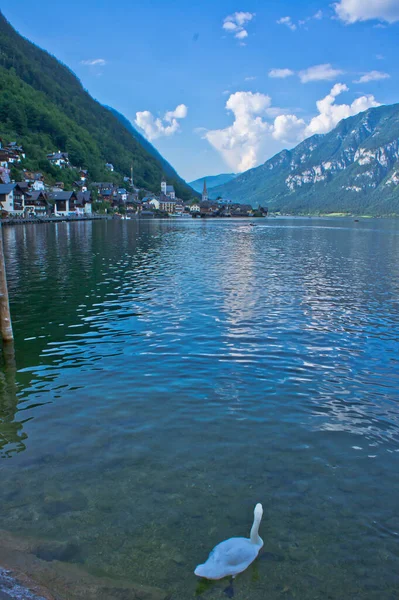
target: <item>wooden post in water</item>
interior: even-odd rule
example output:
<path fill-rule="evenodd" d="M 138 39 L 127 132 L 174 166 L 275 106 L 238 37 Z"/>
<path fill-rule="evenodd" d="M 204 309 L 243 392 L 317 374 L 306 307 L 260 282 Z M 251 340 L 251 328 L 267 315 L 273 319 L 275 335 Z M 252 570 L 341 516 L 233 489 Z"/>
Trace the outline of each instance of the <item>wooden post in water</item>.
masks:
<path fill-rule="evenodd" d="M 2 226 L 0 223 L 0 329 L 3 342 L 10 342 L 14 340 L 10 313 L 8 292 L 3 245 L 3 239 Z"/>

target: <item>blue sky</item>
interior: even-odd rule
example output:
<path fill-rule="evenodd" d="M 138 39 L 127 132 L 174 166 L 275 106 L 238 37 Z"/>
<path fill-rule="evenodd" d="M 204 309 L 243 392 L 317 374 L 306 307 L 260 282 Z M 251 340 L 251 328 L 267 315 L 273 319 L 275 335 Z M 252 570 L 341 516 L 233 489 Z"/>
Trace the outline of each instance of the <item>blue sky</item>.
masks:
<path fill-rule="evenodd" d="M 338 0 L 335 4 L 328 1 L 269 0 L 202 0 L 198 4 L 185 1 L 69 0 L 65 3 L 48 0 L 17 0 L 2 9 L 5 15 L 19 32 L 56 56 L 74 71 L 94 98 L 119 110 L 140 129 L 186 180 L 206 175 L 245 170 L 261 163 L 284 147 L 292 147 L 309 134 L 329 131 L 340 119 L 375 105 L 399 102 L 397 47 L 399 28 L 399 0 Z"/>

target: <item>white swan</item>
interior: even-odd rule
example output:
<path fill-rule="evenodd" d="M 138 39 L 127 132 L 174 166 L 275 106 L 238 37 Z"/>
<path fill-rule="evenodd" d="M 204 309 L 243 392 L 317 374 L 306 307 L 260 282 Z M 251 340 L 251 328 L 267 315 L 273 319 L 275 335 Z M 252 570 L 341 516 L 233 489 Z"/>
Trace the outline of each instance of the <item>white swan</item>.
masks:
<path fill-rule="evenodd" d="M 263 545 L 263 541 L 258 534 L 259 528 L 263 513 L 262 505 L 259 503 L 255 506 L 254 513 L 254 519 L 250 534 L 250 538 L 237 537 L 226 540 L 217 545 L 211 552 L 206 562 L 197 566 L 194 572 L 196 575 L 207 579 L 216 580 L 221 579 L 227 576 L 235 576 L 245 570 L 254 561 Z"/>

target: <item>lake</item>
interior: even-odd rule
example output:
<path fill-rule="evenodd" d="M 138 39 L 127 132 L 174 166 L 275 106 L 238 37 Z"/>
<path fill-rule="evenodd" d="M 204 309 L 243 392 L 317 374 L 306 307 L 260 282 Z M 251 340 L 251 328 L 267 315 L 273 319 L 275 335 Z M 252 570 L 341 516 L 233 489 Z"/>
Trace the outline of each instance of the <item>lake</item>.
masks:
<path fill-rule="evenodd" d="M 204 220 L 105 221 L 16 226 L 3 229 L 14 328 L 17 372 L 5 368 L 0 377 L 0 529 L 24 538 L 71 543 L 72 550 L 60 558 L 93 574 L 166 589 L 174 600 L 227 598 L 226 581 L 203 585 L 192 572 L 217 542 L 232 536 L 249 536 L 255 502 L 263 502 L 264 516 L 260 532 L 266 544 L 258 560 L 234 582 L 235 599 L 281 600 L 395 600 L 399 591 L 399 220 L 365 219 L 272 218 L 252 220 Z"/>

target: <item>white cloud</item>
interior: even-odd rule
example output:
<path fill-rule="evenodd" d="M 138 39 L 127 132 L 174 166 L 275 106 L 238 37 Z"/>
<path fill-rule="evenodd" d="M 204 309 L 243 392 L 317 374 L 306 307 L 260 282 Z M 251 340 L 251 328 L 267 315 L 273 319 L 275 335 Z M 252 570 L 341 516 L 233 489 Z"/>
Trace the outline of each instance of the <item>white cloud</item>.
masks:
<path fill-rule="evenodd" d="M 371 81 L 377 81 L 387 79 L 391 78 L 389 77 L 391 76 L 387 73 L 375 70 L 368 72 L 363 75 L 357 80 L 354 81 L 354 83 L 367 83 Z"/>
<path fill-rule="evenodd" d="M 333 87 L 328 95 L 321 100 L 317 101 L 316 105 L 319 113 L 316 117 L 312 118 L 304 132 L 304 138 L 317 133 L 327 133 L 332 129 L 343 119 L 352 116 L 368 109 L 368 108 L 375 107 L 380 105 L 372 95 L 366 95 L 358 98 L 350 104 L 335 104 L 336 97 L 342 93 L 348 91 L 348 86 L 337 82 Z"/>
<path fill-rule="evenodd" d="M 290 29 L 293 31 L 294 31 L 297 29 L 297 25 L 294 23 L 293 22 L 290 16 L 285 16 L 287 17 L 283 17 L 276 21 L 277 23 L 278 24 L 285 25 Z"/>
<path fill-rule="evenodd" d="M 248 37 L 248 32 L 245 26 L 255 17 L 255 13 L 239 11 L 225 18 L 223 24 L 223 29 L 228 32 L 234 34 L 234 37 L 241 41 L 247 37 Z"/>
<path fill-rule="evenodd" d="M 246 76 L 244 80 L 247 81 L 247 82 L 256 80 L 256 77 L 254 76 L 248 76 L 247 78 Z"/>
<path fill-rule="evenodd" d="M 341 0 L 333 5 L 338 18 L 347 24 L 352 24 L 359 21 L 377 20 L 389 23 L 393 23 L 399 21 L 399 0 Z"/>
<path fill-rule="evenodd" d="M 260 93 L 244 92 L 236 92 L 230 96 L 226 104 L 226 109 L 234 114 L 234 123 L 225 129 L 213 130 L 208 131 L 204 136 L 213 147 L 221 154 L 228 165 L 235 170 L 242 172 L 256 165 L 258 161 L 262 140 L 272 128 L 262 117 L 266 115 L 266 111 L 271 105 L 271 97 Z"/>
<path fill-rule="evenodd" d="M 313 20 L 320 20 L 323 18 L 323 14 L 322 10 L 318 10 L 314 15 L 305 18 L 295 23 L 290 16 L 282 17 L 275 22 L 278 24 L 287 26 L 291 31 L 296 31 L 299 27 L 303 27 L 308 23 Z"/>
<path fill-rule="evenodd" d="M 183 119 L 187 116 L 188 108 L 183 104 L 179 104 L 175 110 L 166 112 L 163 118 L 156 117 L 149 111 L 136 112 L 135 124 L 144 131 L 147 138 L 151 141 L 160 137 L 173 135 L 175 133 L 181 128 L 178 120 Z"/>
<path fill-rule="evenodd" d="M 99 59 L 80 60 L 81 64 L 87 66 L 103 66 L 106 64 L 106 60 L 101 58 L 97 58 Z"/>
<path fill-rule="evenodd" d="M 248 32 L 244 29 L 236 33 L 235 37 L 238 39 L 243 39 L 247 37 L 248 37 Z"/>
<path fill-rule="evenodd" d="M 223 129 L 207 131 L 203 136 L 223 157 L 227 165 L 236 172 L 241 172 L 256 166 L 278 151 L 282 149 L 283 145 L 293 145 L 316 133 L 326 133 L 331 130 L 343 119 L 368 109 L 380 105 L 372 95 L 365 95 L 356 99 L 350 104 L 336 104 L 336 98 L 342 93 L 348 91 L 347 85 L 339 83 L 334 85 L 329 94 L 316 103 L 318 114 L 309 120 L 305 120 L 271 105 L 271 98 L 266 94 L 247 92 L 237 92 L 231 95 L 226 104 L 226 109 L 233 113 L 234 119 L 232 125 Z"/>
<path fill-rule="evenodd" d="M 278 69 L 280 68 L 274 68 L 269 71 L 268 75 L 272 78 L 279 78 L 283 79 L 291 76 L 294 75 L 294 71 L 290 69 L 286 68 Z"/>
<path fill-rule="evenodd" d="M 299 143 L 303 138 L 303 134 L 306 124 L 303 119 L 299 119 L 296 115 L 289 114 L 287 115 L 280 115 L 275 118 L 274 122 L 272 135 L 275 139 L 285 143 Z"/>
<path fill-rule="evenodd" d="M 336 79 L 339 75 L 343 74 L 343 71 L 338 69 L 334 69 L 331 64 L 327 63 L 313 66 L 299 72 L 299 76 L 302 83 L 306 83 L 315 81 L 330 80 Z"/>

